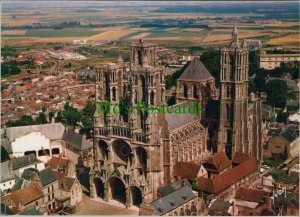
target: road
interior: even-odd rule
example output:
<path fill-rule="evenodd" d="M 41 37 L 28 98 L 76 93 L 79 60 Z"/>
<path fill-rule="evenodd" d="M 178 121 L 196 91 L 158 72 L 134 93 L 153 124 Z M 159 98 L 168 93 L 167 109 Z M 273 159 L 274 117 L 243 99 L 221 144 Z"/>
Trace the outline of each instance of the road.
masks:
<path fill-rule="evenodd" d="M 96 201 L 90 199 L 87 195 L 83 194 L 83 200 L 80 204 L 76 206 L 76 213 L 75 211 L 74 215 L 138 215 L 138 213 L 137 211 L 129 210 L 125 208 L 118 207 L 110 205 Z"/>

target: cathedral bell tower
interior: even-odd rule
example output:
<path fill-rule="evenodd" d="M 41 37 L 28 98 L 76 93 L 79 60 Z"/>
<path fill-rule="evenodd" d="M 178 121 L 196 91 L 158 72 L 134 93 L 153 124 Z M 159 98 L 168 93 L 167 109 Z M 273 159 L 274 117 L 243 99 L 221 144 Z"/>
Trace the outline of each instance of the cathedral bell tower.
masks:
<path fill-rule="evenodd" d="M 220 108 L 220 120 L 218 134 L 218 151 L 225 151 L 228 157 L 231 159 L 235 152 L 239 152 L 248 153 L 249 151 L 248 131 L 247 126 L 248 104 L 248 60 L 249 52 L 245 40 L 241 43 L 238 37 L 238 31 L 236 25 L 234 25 L 231 42 L 229 46 L 221 49 L 221 68 L 220 79 L 221 83 Z"/>

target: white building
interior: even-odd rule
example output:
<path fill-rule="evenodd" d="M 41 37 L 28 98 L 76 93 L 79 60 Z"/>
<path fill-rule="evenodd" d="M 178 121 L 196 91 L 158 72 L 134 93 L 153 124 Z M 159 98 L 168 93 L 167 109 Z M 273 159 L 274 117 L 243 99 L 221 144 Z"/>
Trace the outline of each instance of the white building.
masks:
<path fill-rule="evenodd" d="M 1 172 L 0 188 L 1 192 L 1 196 L 6 194 L 7 192 L 8 194 L 15 183 L 15 178 L 11 171 L 10 164 L 9 162 L 4 162 L 2 163 L 1 164 L 1 169 L 0 174 Z"/>
<path fill-rule="evenodd" d="M 53 123 L 51 124 L 37 125 L 16 127 L 6 128 L 6 136 L 9 142 L 11 149 L 13 157 L 21 157 L 25 155 L 34 154 L 37 158 L 39 160 L 45 163 L 53 156 L 57 156 L 60 154 L 65 152 L 65 148 L 64 148 L 62 139 L 65 129 L 65 127 L 60 123 Z"/>
<path fill-rule="evenodd" d="M 270 70 L 280 66 L 281 63 L 295 62 L 295 61 L 299 62 L 300 61 L 300 57 L 299 54 L 261 54 L 260 57 L 260 68 L 262 68 Z"/>

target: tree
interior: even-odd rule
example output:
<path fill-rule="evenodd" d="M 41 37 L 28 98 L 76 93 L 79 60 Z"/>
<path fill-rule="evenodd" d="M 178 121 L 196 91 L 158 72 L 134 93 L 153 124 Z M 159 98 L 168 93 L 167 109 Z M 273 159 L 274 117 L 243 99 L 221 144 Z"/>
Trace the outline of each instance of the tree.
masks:
<path fill-rule="evenodd" d="M 65 109 L 62 113 L 62 115 L 66 124 L 74 128 L 75 128 L 75 127 L 80 120 L 81 118 L 81 113 L 75 108 L 67 104 L 65 105 Z"/>
<path fill-rule="evenodd" d="M 54 117 L 54 113 L 55 112 L 51 111 L 49 113 L 49 121 L 51 122 Z"/>
<path fill-rule="evenodd" d="M 287 85 L 285 81 L 277 79 L 268 81 L 266 86 L 267 100 L 270 105 L 282 108 L 284 107 L 287 99 Z"/>
<path fill-rule="evenodd" d="M 6 161 L 9 160 L 9 155 L 6 149 L 2 146 L 1 147 L 1 163 Z"/>
<path fill-rule="evenodd" d="M 287 147 L 286 145 L 283 153 L 283 160 L 287 160 L 288 158 L 288 152 Z"/>
<path fill-rule="evenodd" d="M 219 87 L 220 85 L 220 67 L 221 55 L 219 51 L 220 50 L 209 49 L 208 51 L 204 52 L 201 56 L 201 61 L 212 75 L 215 79 L 216 83 L 216 87 Z"/>
<path fill-rule="evenodd" d="M 287 113 L 282 113 L 284 112 L 280 113 L 279 114 L 277 117 L 277 122 L 280 123 L 285 123 L 286 125 L 287 121 L 287 118 L 288 120 L 289 114 Z"/>
<path fill-rule="evenodd" d="M 46 124 L 47 123 L 47 119 L 45 114 L 43 113 L 39 113 L 39 115 L 36 119 L 37 124 Z"/>

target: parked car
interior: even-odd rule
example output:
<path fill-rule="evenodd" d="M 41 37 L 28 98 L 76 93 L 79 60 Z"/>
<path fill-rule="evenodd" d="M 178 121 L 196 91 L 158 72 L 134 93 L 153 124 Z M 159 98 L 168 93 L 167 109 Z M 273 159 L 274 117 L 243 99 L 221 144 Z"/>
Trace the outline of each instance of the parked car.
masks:
<path fill-rule="evenodd" d="M 68 205 L 64 207 L 63 210 L 63 211 L 67 213 L 74 214 L 75 212 L 75 206 L 69 205 Z"/>

